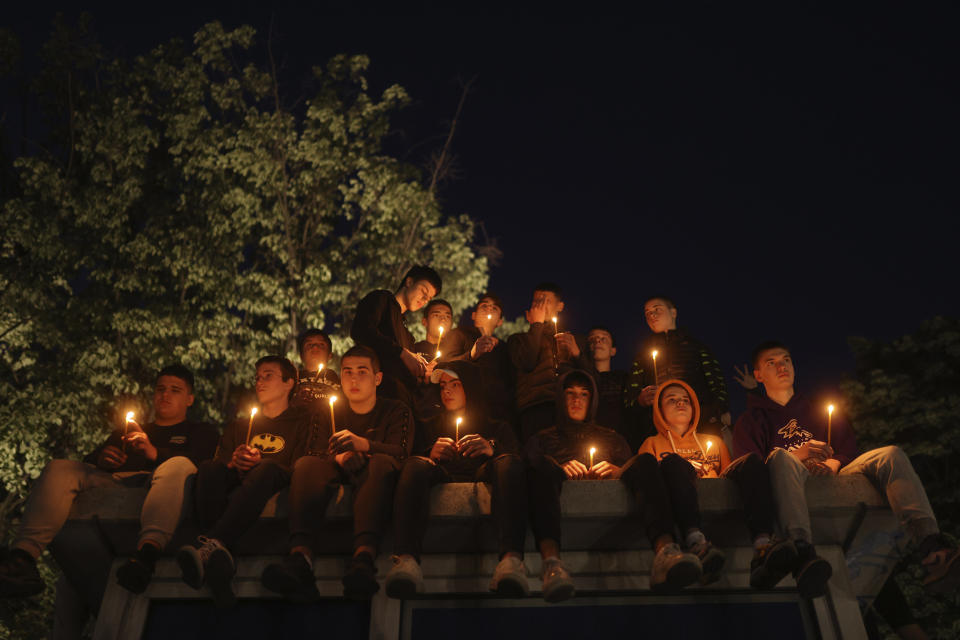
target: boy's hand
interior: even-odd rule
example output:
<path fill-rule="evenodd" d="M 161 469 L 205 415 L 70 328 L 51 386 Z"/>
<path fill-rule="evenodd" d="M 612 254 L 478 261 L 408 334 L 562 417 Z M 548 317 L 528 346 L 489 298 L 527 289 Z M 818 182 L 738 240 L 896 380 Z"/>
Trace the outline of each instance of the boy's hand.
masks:
<path fill-rule="evenodd" d="M 250 447 L 245 444 L 241 444 L 234 451 L 229 467 L 235 468 L 242 472 L 246 472 L 252 469 L 261 462 L 261 453 L 260 449 Z"/>
<path fill-rule="evenodd" d="M 456 456 L 457 450 L 456 445 L 452 439 L 448 437 L 439 437 L 436 441 L 431 449 L 429 456 L 433 461 L 446 461 L 453 460 Z"/>
<path fill-rule="evenodd" d="M 120 467 L 127 461 L 127 455 L 121 449 L 112 445 L 107 445 L 100 453 L 97 460 L 96 466 L 102 469 L 110 471 Z"/>
<path fill-rule="evenodd" d="M 621 468 L 607 461 L 601 461 L 594 464 L 594 465 L 589 471 L 590 475 L 599 479 L 618 479 L 622 472 Z"/>
<path fill-rule="evenodd" d="M 142 431 L 130 431 L 123 437 L 123 441 L 133 450 L 142 453 L 149 461 L 156 461 L 157 457 L 157 449 L 152 444 L 146 434 Z"/>
<path fill-rule="evenodd" d="M 349 451 L 355 451 L 362 452 L 369 451 L 370 447 L 369 440 L 361 436 L 356 435 L 347 429 L 343 429 L 332 435 L 328 442 L 329 450 L 334 453 L 341 453 Z"/>
<path fill-rule="evenodd" d="M 483 456 L 493 456 L 493 447 L 489 441 L 476 434 L 469 434 L 462 437 L 457 444 L 457 448 L 460 452 L 462 456 L 469 458 Z"/>
<path fill-rule="evenodd" d="M 562 467 L 568 478 L 576 480 L 579 479 L 583 479 L 587 477 L 589 473 L 589 471 L 585 465 L 576 459 L 573 459 L 563 464 Z"/>

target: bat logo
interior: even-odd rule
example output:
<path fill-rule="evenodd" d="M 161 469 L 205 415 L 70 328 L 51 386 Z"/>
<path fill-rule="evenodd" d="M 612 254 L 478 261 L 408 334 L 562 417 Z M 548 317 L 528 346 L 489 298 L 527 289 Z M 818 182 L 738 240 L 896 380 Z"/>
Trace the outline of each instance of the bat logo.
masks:
<path fill-rule="evenodd" d="M 262 433 L 254 436 L 251 440 L 250 447 L 258 449 L 264 454 L 271 454 L 278 453 L 284 449 L 285 441 L 282 437 L 267 433 Z"/>

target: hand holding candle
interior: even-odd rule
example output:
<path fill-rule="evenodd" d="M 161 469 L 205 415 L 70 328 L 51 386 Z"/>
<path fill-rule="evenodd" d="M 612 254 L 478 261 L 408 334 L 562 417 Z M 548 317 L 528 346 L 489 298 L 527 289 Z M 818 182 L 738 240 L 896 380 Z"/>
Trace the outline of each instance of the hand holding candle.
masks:
<path fill-rule="evenodd" d="M 254 419 L 258 411 L 257 407 L 253 407 L 250 411 L 250 415 L 248 425 L 248 429 L 245 442 L 247 447 L 249 447 L 250 438 L 251 434 L 252 426 Z"/>

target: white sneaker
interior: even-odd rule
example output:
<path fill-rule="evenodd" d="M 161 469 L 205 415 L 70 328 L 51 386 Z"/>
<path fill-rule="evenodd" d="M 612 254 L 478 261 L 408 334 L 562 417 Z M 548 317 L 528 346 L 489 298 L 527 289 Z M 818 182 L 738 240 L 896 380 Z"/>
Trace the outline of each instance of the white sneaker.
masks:
<path fill-rule="evenodd" d="M 658 590 L 677 591 L 699 580 L 702 572 L 701 562 L 696 555 L 682 552 L 679 546 L 675 542 L 662 547 L 655 557 L 651 569 L 650 580 L 651 588 Z"/>
<path fill-rule="evenodd" d="M 392 556 L 393 564 L 385 579 L 385 587 L 387 596 L 393 598 L 404 600 L 409 599 L 424 591 L 423 574 L 419 563 L 410 555 Z"/>
<path fill-rule="evenodd" d="M 513 556 L 507 555 L 497 565 L 492 579 L 489 586 L 490 590 L 503 597 L 510 597 L 517 598 L 529 595 L 529 586 L 527 578 L 527 570 L 522 560 Z"/>

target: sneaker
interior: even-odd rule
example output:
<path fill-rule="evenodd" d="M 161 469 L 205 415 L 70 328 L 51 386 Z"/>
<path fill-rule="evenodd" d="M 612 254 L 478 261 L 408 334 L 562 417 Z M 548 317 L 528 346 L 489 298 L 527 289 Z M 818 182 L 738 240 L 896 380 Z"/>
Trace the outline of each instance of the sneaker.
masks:
<path fill-rule="evenodd" d="M 825 595 L 827 590 L 827 584 L 832 575 L 832 568 L 828 561 L 817 555 L 812 544 L 801 540 L 794 541 L 797 552 L 797 560 L 793 573 L 800 596 L 806 599 L 810 599 Z"/>
<path fill-rule="evenodd" d="M 116 575 L 118 584 L 134 594 L 143 594 L 152 579 L 153 574 L 153 570 L 144 563 L 134 557 L 129 559 L 128 562 L 117 568 Z"/>
<path fill-rule="evenodd" d="M 702 542 L 697 542 L 688 549 L 688 552 L 696 556 L 700 560 L 701 568 L 701 575 L 699 581 L 703 586 L 717 581 L 719 578 L 725 563 L 725 554 L 720 550 L 715 547 L 709 541 L 705 540 Z"/>
<path fill-rule="evenodd" d="M 957 590 L 960 584 L 960 548 L 955 547 L 951 548 L 944 548 L 934 552 L 933 561 L 923 565 L 927 574 L 923 580 L 924 589 L 931 593 L 951 593 Z"/>
<path fill-rule="evenodd" d="M 495 569 L 494 574 L 489 586 L 490 590 L 503 597 L 517 598 L 529 595 L 529 587 L 526 568 L 522 560 L 516 557 L 508 555 L 501 559 Z"/>
<path fill-rule="evenodd" d="M 700 560 L 696 555 L 682 552 L 679 546 L 675 542 L 663 546 L 655 556 L 651 569 L 650 582 L 652 589 L 664 591 L 678 591 L 700 579 L 702 572 Z"/>
<path fill-rule="evenodd" d="M 261 576 L 261 582 L 267 589 L 283 595 L 292 601 L 304 603 L 316 600 L 320 596 L 313 571 L 304 555 L 300 553 L 291 553 L 280 562 L 269 565 L 264 570 Z"/>
<path fill-rule="evenodd" d="M 210 589 L 216 606 L 222 608 L 233 607 L 236 603 L 236 598 L 232 588 L 232 580 L 236 571 L 233 556 L 218 540 L 213 539 L 217 546 L 210 553 L 206 563 L 205 574 L 206 584 Z"/>
<path fill-rule="evenodd" d="M 406 600 L 413 598 L 417 593 L 422 593 L 424 589 L 422 569 L 419 563 L 412 556 L 404 554 L 400 556 L 394 555 L 392 558 L 393 564 L 385 579 L 386 596 L 397 599 Z"/>
<path fill-rule="evenodd" d="M 560 559 L 554 557 L 546 560 L 543 565 L 542 582 L 542 587 L 543 599 L 548 602 L 554 603 L 569 599 L 575 595 L 575 587 L 572 578 Z"/>
<path fill-rule="evenodd" d="M 183 581 L 190 586 L 198 590 L 202 587 L 205 581 L 205 571 L 210 557 L 213 551 L 224 546 L 218 540 L 200 535 L 194 544 L 181 547 L 177 552 L 176 559 L 181 571 Z"/>
<path fill-rule="evenodd" d="M 782 540 L 774 536 L 768 543 L 755 550 L 751 563 L 750 584 L 754 589 L 765 590 L 773 589 L 797 564 L 797 550 L 792 540 Z"/>
<path fill-rule="evenodd" d="M 376 573 L 373 557 L 367 553 L 361 553 L 351 559 L 343 578 L 344 594 L 347 598 L 362 600 L 369 600 L 379 589 L 379 585 L 374 577 Z"/>
<path fill-rule="evenodd" d="M 26 552 L 19 549 L 8 551 L 4 550 L 2 559 L 0 559 L 0 597 L 27 597 L 36 595 L 42 592 L 45 586 L 37 568 L 35 559 Z"/>

